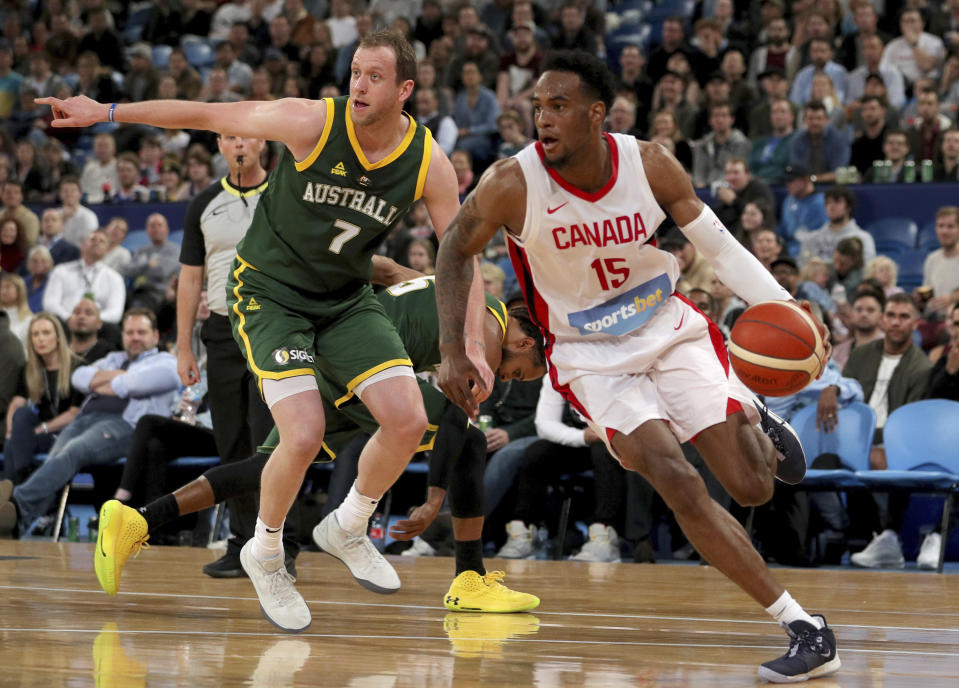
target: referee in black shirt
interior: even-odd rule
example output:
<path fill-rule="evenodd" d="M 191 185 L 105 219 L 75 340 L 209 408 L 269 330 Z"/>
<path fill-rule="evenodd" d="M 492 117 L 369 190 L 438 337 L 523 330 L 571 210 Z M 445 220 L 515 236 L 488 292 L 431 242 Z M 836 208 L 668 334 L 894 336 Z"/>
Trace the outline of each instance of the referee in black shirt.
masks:
<path fill-rule="evenodd" d="M 265 145 L 265 140 L 221 135 L 217 139 L 219 150 L 229 164 L 229 174 L 204 190 L 193 199 L 187 211 L 180 258 L 181 267 L 177 295 L 177 340 L 178 372 L 182 382 L 189 386 L 199 381 L 199 371 L 191 343 L 197 308 L 205 280 L 211 317 L 202 325 L 201 336 L 207 351 L 208 399 L 212 417 L 214 437 L 221 461 L 229 463 L 249 458 L 274 426 L 269 410 L 261 398 L 256 383 L 232 334 L 226 303 L 226 283 L 237 245 L 248 229 L 261 195 L 268 185 L 267 173 L 260 164 L 260 155 Z M 253 535 L 257 512 L 255 495 L 229 500 L 231 536 L 225 556 L 203 567 L 203 572 L 212 577 L 225 578 L 246 576 L 239 562 L 239 550 Z M 284 542 L 288 569 L 299 550 L 293 537 Z"/>

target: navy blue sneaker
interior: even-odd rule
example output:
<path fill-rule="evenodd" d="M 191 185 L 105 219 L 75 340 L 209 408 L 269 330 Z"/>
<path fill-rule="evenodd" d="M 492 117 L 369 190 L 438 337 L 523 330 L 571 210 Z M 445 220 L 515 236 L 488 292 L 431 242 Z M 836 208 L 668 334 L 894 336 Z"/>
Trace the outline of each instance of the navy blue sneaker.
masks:
<path fill-rule="evenodd" d="M 799 484 L 805 476 L 807 466 L 803 448 L 798 436 L 788 423 L 764 406 L 754 402 L 760 416 L 761 429 L 771 440 L 777 452 L 778 464 L 776 474 L 776 478 L 787 484 Z"/>
<path fill-rule="evenodd" d="M 781 657 L 763 664 L 758 670 L 758 675 L 772 683 L 789 683 L 800 682 L 833 674 L 842 666 L 837 652 L 835 635 L 827 625 L 824 616 L 815 615 L 823 625 L 820 629 L 805 621 L 799 620 L 783 626 L 790 638 L 789 650 Z"/>

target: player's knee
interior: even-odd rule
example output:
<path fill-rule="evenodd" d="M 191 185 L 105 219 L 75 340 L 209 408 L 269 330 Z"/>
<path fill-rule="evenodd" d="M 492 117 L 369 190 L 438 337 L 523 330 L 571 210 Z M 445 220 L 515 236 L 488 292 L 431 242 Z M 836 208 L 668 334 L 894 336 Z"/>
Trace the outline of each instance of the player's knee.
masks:
<path fill-rule="evenodd" d="M 766 503 L 772 498 L 774 489 L 773 481 L 756 474 L 742 476 L 736 485 L 727 487 L 731 497 L 741 506 L 746 507 L 759 506 Z"/>
<path fill-rule="evenodd" d="M 303 424 L 284 429 L 281 435 L 280 441 L 284 448 L 294 456 L 301 459 L 305 462 L 312 462 L 314 458 L 322 449 L 324 425 L 322 419 L 315 422 L 304 422 Z"/>
<path fill-rule="evenodd" d="M 427 429 L 428 423 L 427 415 L 422 407 L 403 409 L 400 413 L 392 414 L 388 420 L 380 425 L 386 438 L 400 446 L 413 446 L 414 448 L 420 444 Z"/>

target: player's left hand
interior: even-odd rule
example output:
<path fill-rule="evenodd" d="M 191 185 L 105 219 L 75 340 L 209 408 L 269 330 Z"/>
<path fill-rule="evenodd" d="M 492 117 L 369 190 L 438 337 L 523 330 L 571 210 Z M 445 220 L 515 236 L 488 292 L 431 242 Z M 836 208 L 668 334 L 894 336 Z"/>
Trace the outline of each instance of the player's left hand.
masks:
<path fill-rule="evenodd" d="M 475 420 L 479 409 L 479 398 L 487 398 L 492 389 L 492 372 L 484 361 L 476 362 L 462 349 L 455 351 L 443 351 L 441 347 L 442 359 L 438 376 L 438 383 L 445 396 L 464 411 L 470 419 Z M 481 388 L 475 391 L 471 390 L 471 382 L 473 387 Z"/>
<path fill-rule="evenodd" d="M 390 529 L 388 534 L 396 540 L 410 540 L 419 535 L 430 525 L 435 518 L 439 510 L 439 506 L 430 502 L 426 502 L 413 510 L 407 519 L 398 521 Z"/>
<path fill-rule="evenodd" d="M 824 344 L 825 352 L 822 361 L 822 369 L 817 379 L 821 376 L 827 364 L 831 357 L 832 349 L 830 332 L 826 327 L 813 312 L 809 300 L 804 300 L 799 303 L 801 308 L 807 312 L 816 324 L 818 328 Z"/>

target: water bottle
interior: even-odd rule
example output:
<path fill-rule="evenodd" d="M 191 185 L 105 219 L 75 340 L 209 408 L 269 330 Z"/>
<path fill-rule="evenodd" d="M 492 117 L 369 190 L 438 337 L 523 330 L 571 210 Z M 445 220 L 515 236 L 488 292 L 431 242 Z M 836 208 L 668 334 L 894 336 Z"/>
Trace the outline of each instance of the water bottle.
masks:
<path fill-rule="evenodd" d="M 71 516 L 68 520 L 68 541 L 73 542 L 79 542 L 79 518 L 75 516 Z"/>
<path fill-rule="evenodd" d="M 196 421 L 196 415 L 200 402 L 200 395 L 196 385 L 192 385 L 184 389 L 181 401 L 175 416 L 177 419 L 190 425 L 195 425 Z"/>
<path fill-rule="evenodd" d="M 924 183 L 932 182 L 934 177 L 934 162 L 930 159 L 923 159 L 921 162 L 921 181 Z"/>
<path fill-rule="evenodd" d="M 908 160 L 904 162 L 903 175 L 903 183 L 914 183 L 916 180 L 916 163 L 912 160 Z"/>
<path fill-rule="evenodd" d="M 93 515 L 88 521 L 88 541 L 92 542 L 96 542 L 98 537 L 98 517 Z"/>
<path fill-rule="evenodd" d="M 371 519 L 369 529 L 369 537 L 378 550 L 384 550 L 386 531 L 382 512 L 376 512 Z"/>

